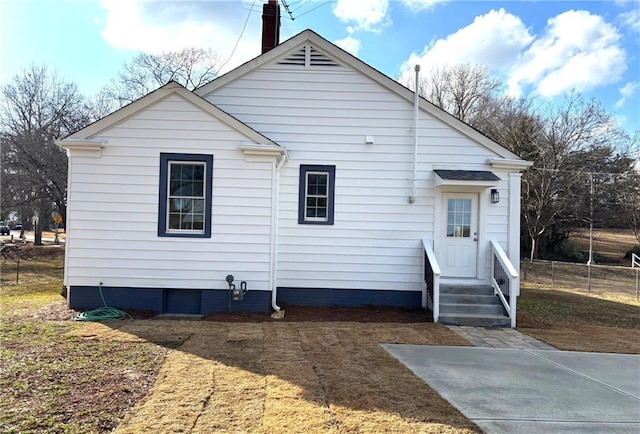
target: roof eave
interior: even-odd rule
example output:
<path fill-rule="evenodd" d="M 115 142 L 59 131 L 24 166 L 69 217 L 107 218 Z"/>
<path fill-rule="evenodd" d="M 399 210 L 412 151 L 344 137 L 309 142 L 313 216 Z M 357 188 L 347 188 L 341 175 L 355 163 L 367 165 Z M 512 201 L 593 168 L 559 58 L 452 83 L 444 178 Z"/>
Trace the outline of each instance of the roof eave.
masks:
<path fill-rule="evenodd" d="M 522 171 L 532 166 L 534 162 L 520 159 L 509 159 L 505 158 L 503 159 L 488 159 L 486 162 L 493 168 L 499 170 Z"/>
<path fill-rule="evenodd" d="M 195 94 L 176 82 L 171 82 L 122 108 L 108 115 L 63 139 L 60 143 L 65 143 L 69 141 L 81 141 L 90 139 L 126 120 L 150 106 L 157 103 L 173 94 L 179 95 L 202 110 L 259 144 L 271 146 L 279 146 L 278 144 L 249 126 L 216 106 L 212 103 Z"/>
<path fill-rule="evenodd" d="M 54 142 L 57 146 L 70 152 L 81 152 L 90 154 L 101 155 L 102 151 L 107 145 L 107 141 L 103 140 L 97 140 L 77 139 L 70 138 L 62 140 L 57 140 Z"/>
<path fill-rule="evenodd" d="M 233 70 L 226 73 L 194 91 L 198 95 L 204 97 L 217 89 L 226 85 L 236 80 L 255 69 L 274 60 L 283 54 L 308 41 L 333 56 L 340 62 L 350 66 L 367 76 L 382 86 L 402 97 L 412 104 L 414 100 L 414 92 L 370 65 L 337 46 L 308 28 L 267 52 Z M 497 156 L 509 159 L 520 159 L 520 157 L 503 146 L 489 138 L 477 130 L 421 97 L 419 101 L 420 109 L 472 139 L 496 154 Z"/>

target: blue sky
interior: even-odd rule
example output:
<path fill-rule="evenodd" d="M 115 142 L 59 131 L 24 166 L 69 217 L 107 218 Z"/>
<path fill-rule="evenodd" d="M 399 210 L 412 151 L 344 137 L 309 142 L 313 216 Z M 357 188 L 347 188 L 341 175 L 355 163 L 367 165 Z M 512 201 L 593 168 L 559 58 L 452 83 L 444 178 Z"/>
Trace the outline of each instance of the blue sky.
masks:
<path fill-rule="evenodd" d="M 580 1 L 343 0 L 286 0 L 294 20 L 283 10 L 282 41 L 309 27 L 394 79 L 399 78 L 418 62 L 424 71 L 439 64 L 478 63 L 485 65 L 506 83 L 505 91 L 512 95 L 534 94 L 542 101 L 554 102 L 573 89 L 600 100 L 607 110 L 630 133 L 640 128 L 640 4 L 639 0 Z M 29 64 L 46 64 L 65 78 L 78 84 L 83 94 L 92 95 L 117 74 L 123 63 L 141 51 L 156 53 L 191 46 L 212 48 L 218 53 L 226 71 L 258 55 L 260 46 L 262 0 L 74 0 L 0 0 L 0 83 L 5 83 Z"/>

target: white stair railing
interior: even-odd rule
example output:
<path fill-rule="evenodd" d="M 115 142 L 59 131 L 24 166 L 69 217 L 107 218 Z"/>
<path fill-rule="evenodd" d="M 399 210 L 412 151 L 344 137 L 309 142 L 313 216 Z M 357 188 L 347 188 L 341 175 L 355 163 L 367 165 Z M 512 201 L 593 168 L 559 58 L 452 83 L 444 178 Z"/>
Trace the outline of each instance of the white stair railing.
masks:
<path fill-rule="evenodd" d="M 519 274 L 498 242 L 491 240 L 491 246 L 492 250 L 491 259 L 491 285 L 494 290 L 494 294 L 498 295 L 504 306 L 510 319 L 512 328 L 516 327 L 516 314 L 517 298 L 520 292 L 519 281 Z"/>
<path fill-rule="evenodd" d="M 426 238 L 422 238 L 422 243 L 424 251 L 424 280 L 426 284 L 427 297 L 430 302 L 433 315 L 433 321 L 438 323 L 439 315 L 440 286 L 439 282 L 441 271 L 434 252 L 432 243 Z"/>

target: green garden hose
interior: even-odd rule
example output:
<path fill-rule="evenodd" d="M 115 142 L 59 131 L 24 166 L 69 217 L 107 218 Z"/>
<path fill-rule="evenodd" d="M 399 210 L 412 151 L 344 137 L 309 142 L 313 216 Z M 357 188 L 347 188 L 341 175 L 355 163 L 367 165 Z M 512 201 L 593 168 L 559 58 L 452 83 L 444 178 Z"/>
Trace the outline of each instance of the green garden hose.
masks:
<path fill-rule="evenodd" d="M 104 306 L 89 311 L 83 312 L 73 317 L 72 320 L 79 321 L 94 322 L 99 321 L 123 319 L 127 317 L 132 319 L 129 314 L 121 310 L 107 306 L 102 290 L 102 282 L 100 282 L 98 289 Z"/>

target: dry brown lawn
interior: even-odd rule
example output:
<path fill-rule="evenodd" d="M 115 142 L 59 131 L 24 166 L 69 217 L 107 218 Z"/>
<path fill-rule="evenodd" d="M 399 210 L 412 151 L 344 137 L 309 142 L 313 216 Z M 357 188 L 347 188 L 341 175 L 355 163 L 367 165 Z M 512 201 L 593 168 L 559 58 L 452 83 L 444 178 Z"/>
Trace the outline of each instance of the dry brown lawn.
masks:
<path fill-rule="evenodd" d="M 629 265 L 623 259 L 626 252 L 635 246 L 639 244 L 630 229 L 610 229 L 594 228 L 593 233 L 593 253 L 608 258 L 613 261 L 619 261 Z M 577 229 L 575 233 L 571 236 L 571 240 L 575 242 L 582 251 L 588 252 L 589 248 L 589 229 Z"/>
<path fill-rule="evenodd" d="M 616 293 L 612 291 L 604 294 L 592 293 L 582 290 L 553 287 L 524 283 L 518 302 L 518 330 L 562 350 L 615 353 L 640 354 L 640 304 L 635 298 L 623 292 Z"/>
<path fill-rule="evenodd" d="M 453 433 L 478 432 L 478 428 L 402 364 L 383 350 L 378 343 L 394 343 L 450 345 L 470 345 L 443 326 L 431 323 L 339 322 L 200 322 L 157 320 L 136 320 L 110 324 L 85 324 L 72 333 L 86 341 L 151 342 L 171 347 L 183 343 L 170 351 L 148 396 L 130 411 L 115 431 L 119 433 L 159 432 L 269 432 L 380 433 L 436 432 Z"/>

